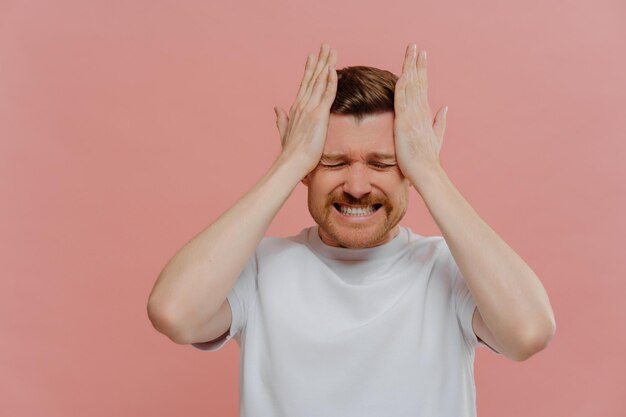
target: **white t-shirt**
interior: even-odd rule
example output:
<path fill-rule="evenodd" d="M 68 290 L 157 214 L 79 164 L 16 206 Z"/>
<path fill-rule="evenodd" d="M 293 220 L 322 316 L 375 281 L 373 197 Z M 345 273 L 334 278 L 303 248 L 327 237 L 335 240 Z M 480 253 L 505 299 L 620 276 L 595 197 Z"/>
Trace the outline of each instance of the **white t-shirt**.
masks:
<path fill-rule="evenodd" d="M 463 417 L 476 415 L 475 387 L 473 374 L 474 350 L 480 343 L 473 331 L 472 320 L 475 304 L 443 237 L 423 237 L 402 226 L 394 239 L 377 247 L 357 249 L 331 247 L 321 242 L 317 225 L 288 238 L 265 237 L 228 295 L 233 319 L 229 334 L 221 340 L 193 344 L 198 350 L 217 351 L 233 336 L 241 348 L 239 382 L 240 416 L 245 417 L 382 417 Z"/>

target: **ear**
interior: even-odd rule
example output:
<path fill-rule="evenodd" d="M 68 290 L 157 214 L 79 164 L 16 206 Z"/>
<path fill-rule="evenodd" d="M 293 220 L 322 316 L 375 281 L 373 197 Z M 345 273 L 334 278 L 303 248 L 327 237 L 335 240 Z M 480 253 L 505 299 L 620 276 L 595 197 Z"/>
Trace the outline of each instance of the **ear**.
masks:
<path fill-rule="evenodd" d="M 309 185 L 309 175 L 307 174 L 308 175 L 304 177 L 301 181 L 307 188 Z"/>

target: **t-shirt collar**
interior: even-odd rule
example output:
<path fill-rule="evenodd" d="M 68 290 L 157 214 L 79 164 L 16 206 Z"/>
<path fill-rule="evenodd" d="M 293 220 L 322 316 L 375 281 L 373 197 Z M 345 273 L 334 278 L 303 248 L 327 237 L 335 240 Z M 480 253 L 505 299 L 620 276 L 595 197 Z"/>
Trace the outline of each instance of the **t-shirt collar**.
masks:
<path fill-rule="evenodd" d="M 331 259 L 342 260 L 368 260 L 380 257 L 384 257 L 398 252 L 409 240 L 408 230 L 401 226 L 398 234 L 391 240 L 381 245 L 373 247 L 360 249 L 356 249 L 337 247 L 328 245 L 322 241 L 319 235 L 319 224 L 309 228 L 308 233 L 308 241 L 313 250 L 320 255 Z"/>

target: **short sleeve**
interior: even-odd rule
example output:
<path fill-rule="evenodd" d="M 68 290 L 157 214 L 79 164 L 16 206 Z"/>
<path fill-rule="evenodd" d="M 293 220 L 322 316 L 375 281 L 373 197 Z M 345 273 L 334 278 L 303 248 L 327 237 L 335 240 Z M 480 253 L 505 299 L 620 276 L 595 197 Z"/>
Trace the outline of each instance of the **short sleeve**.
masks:
<path fill-rule="evenodd" d="M 228 333 L 218 339 L 212 341 L 193 343 L 191 345 L 199 350 L 208 351 L 216 351 L 222 348 L 231 338 L 235 338 L 238 344 L 241 345 L 241 334 L 246 325 L 247 321 L 248 313 L 256 297 L 257 289 L 257 262 L 255 253 L 248 262 L 246 266 L 227 295 L 227 299 L 231 309 L 232 317 L 231 326 Z"/>
<path fill-rule="evenodd" d="M 473 316 L 476 308 L 476 304 L 473 298 L 462 274 L 451 254 L 450 259 L 452 271 L 453 293 L 454 304 L 457 314 L 457 318 L 465 340 L 469 347 L 473 349 L 477 347 L 484 347 L 488 348 L 494 352 L 498 353 L 477 337 L 473 329 Z"/>

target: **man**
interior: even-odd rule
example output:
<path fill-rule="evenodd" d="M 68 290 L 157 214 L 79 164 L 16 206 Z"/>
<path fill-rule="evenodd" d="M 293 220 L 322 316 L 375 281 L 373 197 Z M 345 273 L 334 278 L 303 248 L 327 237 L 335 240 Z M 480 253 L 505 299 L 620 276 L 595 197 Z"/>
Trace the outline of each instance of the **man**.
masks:
<path fill-rule="evenodd" d="M 439 161 L 447 108 L 440 109 L 433 118 L 427 99 L 426 53 L 412 44 L 407 47 L 401 77 L 370 67 L 353 67 L 335 71 L 336 51 L 323 43 L 318 56 L 309 55 L 300 89 L 289 113 L 275 108 L 283 150 L 266 175 L 234 206 L 182 248 L 163 269 L 149 298 L 148 311 L 154 327 L 178 344 L 190 344 L 202 350 L 216 350 L 234 336 L 241 348 L 240 392 L 241 416 L 475 416 L 475 391 L 473 377 L 474 348 L 480 343 L 513 360 L 522 361 L 546 347 L 555 333 L 555 321 L 546 291 L 529 266 L 478 216 L 448 178 Z M 270 223 L 300 180 L 308 187 L 308 208 L 317 225 L 288 238 L 263 237 Z M 398 224 L 406 212 L 410 187 L 417 189 L 444 236 L 423 238 Z"/>

